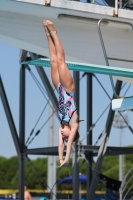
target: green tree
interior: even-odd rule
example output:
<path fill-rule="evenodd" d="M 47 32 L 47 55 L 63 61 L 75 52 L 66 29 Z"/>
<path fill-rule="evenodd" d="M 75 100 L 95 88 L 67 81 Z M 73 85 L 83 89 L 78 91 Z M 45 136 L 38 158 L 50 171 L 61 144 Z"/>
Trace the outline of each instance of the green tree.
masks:
<path fill-rule="evenodd" d="M 36 160 L 32 160 L 29 162 L 25 162 L 25 184 L 28 188 L 33 189 L 47 189 L 47 158 L 37 158 Z M 18 188 L 18 173 L 19 175 L 18 168 L 18 157 L 16 156 L 12 157 L 8 159 L 1 156 L 0 157 L 0 188 L 3 189 L 13 189 Z M 100 173 L 104 174 L 104 175 L 115 179 L 118 180 L 119 168 L 119 156 L 108 156 L 104 157 L 102 168 Z M 57 168 L 57 182 L 56 180 L 57 185 L 57 189 L 72 189 L 72 184 L 59 184 L 59 180 L 63 178 L 68 176 L 72 176 L 72 160 L 71 158 L 68 167 L 62 168 Z M 131 169 L 133 161 L 133 155 L 125 155 L 124 160 L 125 158 L 125 174 Z M 86 174 L 86 162 L 82 157 L 79 161 L 79 173 Z M 105 183 L 101 184 L 98 184 L 97 189 L 101 190 L 105 189 Z M 129 184 L 127 188 L 129 188 L 133 183 L 133 179 Z M 94 162 L 92 167 L 93 169 L 95 168 L 95 164 Z M 57 166 L 59 166 L 59 162 L 57 160 Z M 86 186 L 81 187 L 86 189 Z"/>

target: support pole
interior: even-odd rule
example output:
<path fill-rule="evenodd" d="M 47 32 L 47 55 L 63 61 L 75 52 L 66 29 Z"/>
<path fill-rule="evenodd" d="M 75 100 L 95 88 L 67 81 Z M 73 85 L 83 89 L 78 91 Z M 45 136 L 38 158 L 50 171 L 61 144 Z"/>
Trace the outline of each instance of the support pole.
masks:
<path fill-rule="evenodd" d="M 123 179 L 123 156 L 125 155 L 119 155 L 119 181 L 122 181 Z M 120 128 L 120 133 L 118 134 L 120 134 L 119 138 L 120 142 L 120 147 L 122 147 L 122 128 Z"/>
<path fill-rule="evenodd" d="M 115 16 L 118 16 L 118 0 L 115 0 Z"/>
<path fill-rule="evenodd" d="M 19 157 L 19 198 L 20 200 L 24 200 L 24 161 L 25 157 L 23 153 L 23 150 L 25 146 L 25 66 L 20 65 L 20 89 L 19 106 L 19 135 L 20 143 L 21 153 Z M 27 51 L 21 51 L 20 54 L 20 62 L 26 60 Z"/>
<path fill-rule="evenodd" d="M 49 198 L 55 200 L 56 196 L 56 183 L 55 185 L 56 181 L 56 156 L 48 156 L 48 184 L 50 188 L 49 190 L 50 196 Z M 55 127 L 55 115 L 54 115 L 50 118 L 49 123 L 49 127 L 48 142 L 48 146 L 50 147 L 54 147 L 55 145 L 55 132 L 56 134 Z M 53 106 L 51 101 L 50 101 L 49 112 L 49 116 L 51 116 L 53 112 L 52 106 Z M 50 83 L 52 86 L 52 81 L 50 77 Z"/>
<path fill-rule="evenodd" d="M 75 142 L 75 152 L 73 156 L 73 198 L 71 199 L 75 200 L 78 200 L 79 198 L 79 167 L 77 149 L 77 142 Z M 75 94 L 75 99 L 78 113 L 79 115 L 79 72 L 74 71 L 73 74 L 74 79 L 75 83 L 75 89 L 76 87 Z"/>
<path fill-rule="evenodd" d="M 56 183 L 55 185 L 56 181 L 56 156 L 48 156 L 48 186 L 50 187 L 49 191 L 50 195 L 50 197 L 48 198 L 53 199 L 55 200 L 56 196 Z M 49 123 L 49 130 L 48 141 L 49 147 L 54 147 L 55 143 L 55 117 L 54 115 L 50 118 Z M 49 116 L 51 116 L 53 112 L 53 110 L 49 105 Z M 52 107 L 52 103 L 50 101 L 50 103 Z M 51 189 L 53 190 L 51 192 L 50 188 Z M 54 192 L 54 196 L 53 194 Z"/>
<path fill-rule="evenodd" d="M 21 154 L 20 145 L 18 136 L 14 121 L 12 115 L 10 107 L 8 101 L 5 91 L 1 76 L 0 77 L 0 95 L 3 105 L 7 119 L 9 125 L 13 140 L 18 156 Z"/>
<path fill-rule="evenodd" d="M 93 74 L 89 73 L 87 75 L 87 133 L 88 131 L 92 125 L 92 75 Z M 90 188 L 92 176 L 92 157 L 90 152 L 86 157 L 89 163 L 89 164 L 87 163 L 86 167 L 87 165 L 87 199 L 89 199 L 89 193 L 88 193 Z M 92 145 L 92 131 L 90 131 L 89 135 L 87 137 L 87 145 Z"/>
<path fill-rule="evenodd" d="M 99 178 L 99 174 L 101 170 L 102 164 L 104 157 L 104 156 L 106 152 L 108 139 L 109 139 L 110 133 L 111 128 L 114 116 L 114 111 L 112 111 L 111 106 L 109 112 L 105 127 L 104 131 L 103 138 L 101 145 L 98 152 L 98 158 L 96 164 L 95 171 L 94 169 L 92 180 L 90 189 L 88 194 L 89 198 L 89 200 L 93 200 L 94 199 L 96 187 L 98 183 Z M 117 80 L 115 90 L 117 93 L 118 94 L 119 94 L 121 89 L 122 81 Z M 114 99 L 114 94 L 113 97 Z"/>

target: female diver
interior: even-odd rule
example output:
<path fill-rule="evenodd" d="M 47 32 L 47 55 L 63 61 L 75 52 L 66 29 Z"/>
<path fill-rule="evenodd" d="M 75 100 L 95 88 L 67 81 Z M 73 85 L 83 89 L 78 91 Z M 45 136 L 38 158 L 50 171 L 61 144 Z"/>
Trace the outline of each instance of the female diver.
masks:
<path fill-rule="evenodd" d="M 43 24 L 48 41 L 49 52 L 50 54 L 51 71 L 51 75 L 52 81 L 55 86 L 57 89 L 59 97 L 58 106 L 58 114 L 60 122 L 59 135 L 59 144 L 58 148 L 60 167 L 68 165 L 72 147 L 72 143 L 78 139 L 79 138 L 78 127 L 79 126 L 78 119 L 77 111 L 74 100 L 74 92 L 75 88 L 74 81 L 66 65 L 65 60 L 65 56 L 63 47 L 58 37 L 57 32 L 52 22 L 48 20 L 43 20 Z M 67 147 L 65 159 L 63 159 L 64 145 L 64 141 L 68 142 L 67 143 Z"/>

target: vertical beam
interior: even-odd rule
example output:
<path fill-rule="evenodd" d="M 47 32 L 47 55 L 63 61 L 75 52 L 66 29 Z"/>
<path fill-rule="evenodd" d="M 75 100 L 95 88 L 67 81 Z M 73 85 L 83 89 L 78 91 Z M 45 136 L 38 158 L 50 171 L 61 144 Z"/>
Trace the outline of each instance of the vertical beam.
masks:
<path fill-rule="evenodd" d="M 14 143 L 18 156 L 21 154 L 19 140 L 15 125 L 12 115 L 9 105 L 7 97 L 5 92 L 4 85 L 3 86 L 1 75 L 0 77 L 0 94 L 2 101 L 5 112 L 7 119 L 10 129 Z"/>
<path fill-rule="evenodd" d="M 125 155 L 119 155 L 119 181 L 122 181 L 124 177 L 123 174 L 124 176 L 123 171 L 123 167 L 124 169 L 123 162 L 123 156 Z M 119 143 L 121 148 L 122 146 L 122 128 L 120 128 L 120 132 L 119 135 L 120 133 L 119 138 Z"/>
<path fill-rule="evenodd" d="M 50 100 L 50 104 L 52 104 L 55 111 L 58 112 L 58 101 L 53 89 L 51 85 L 52 81 L 49 81 L 49 80 L 44 70 L 41 66 L 37 66 L 36 69 L 41 79 L 44 86 L 45 87 L 49 97 L 51 101 Z M 56 176 L 56 167 L 55 169 L 56 161 L 56 157 L 50 156 L 48 158 L 48 184 L 53 191 L 51 191 L 50 195 L 51 195 L 50 199 L 55 199 L 55 195 L 53 195 L 53 193 L 56 194 L 56 186 L 54 185 L 56 181 L 55 182 Z M 55 138 L 53 133 L 54 131 L 54 125 L 53 127 L 55 116 L 53 116 L 50 120 L 50 124 L 49 141 L 49 146 L 53 146 L 54 144 L 54 138 Z M 30 52 L 31 53 L 29 53 L 32 59 L 38 59 L 38 55 L 35 54 Z M 51 107 L 50 106 L 50 116 L 52 113 Z M 51 173 L 51 169 L 52 171 L 54 173 Z"/>
<path fill-rule="evenodd" d="M 92 125 L 92 75 L 91 73 L 87 73 L 87 133 L 88 131 Z M 86 157 L 88 161 L 86 165 L 87 165 L 87 199 L 89 199 L 88 192 L 90 188 L 92 176 L 92 157 L 90 153 L 86 156 Z M 89 135 L 87 137 L 87 145 L 92 145 L 92 131 L 90 131 Z"/>
<path fill-rule="evenodd" d="M 54 156 L 48 156 L 48 169 L 47 167 L 48 173 L 48 180 L 47 180 L 49 188 L 50 197 L 48 198 L 53 199 L 54 197 L 52 191 L 50 190 L 53 186 L 56 181 L 55 178 L 54 167 L 55 169 L 54 163 L 55 165 L 54 160 Z M 49 121 L 49 129 L 48 133 L 49 131 L 48 138 L 48 145 L 49 147 L 53 147 L 54 145 L 54 129 L 55 131 L 54 127 L 55 129 L 54 124 L 54 116 L 52 116 Z M 49 116 L 51 116 L 53 111 L 50 105 L 49 107 Z M 51 100 L 50 103 L 52 106 Z M 53 192 L 55 192 L 54 190 Z"/>
<path fill-rule="evenodd" d="M 115 15 L 118 16 L 118 0 L 115 0 Z"/>
<path fill-rule="evenodd" d="M 77 142 L 75 142 L 75 152 L 73 156 L 73 198 L 71 199 L 75 200 L 78 200 L 79 198 L 79 168 L 78 157 Z M 78 114 L 79 116 L 79 72 L 74 71 L 73 74 L 74 79 L 75 83 L 75 98 Z"/>
<path fill-rule="evenodd" d="M 19 157 L 19 199 L 22 200 L 24 199 L 24 163 L 25 165 L 24 161 L 25 157 L 23 153 L 23 150 L 25 146 L 25 67 L 24 65 L 20 65 L 20 88 L 19 105 L 19 137 L 20 141 L 21 153 Z M 20 54 L 20 62 L 26 60 L 27 52 L 25 51 L 21 51 Z"/>
<path fill-rule="evenodd" d="M 99 174 L 101 170 L 102 164 L 106 150 L 107 146 L 108 138 L 109 140 L 110 132 L 114 116 L 114 111 L 112 111 L 111 106 L 109 112 L 108 117 L 106 123 L 104 132 L 103 136 L 103 140 L 99 149 L 98 154 L 98 158 L 96 164 L 95 171 L 94 169 L 92 180 L 90 189 L 88 194 L 89 198 L 89 200 L 93 200 L 94 199 L 96 187 L 98 183 L 99 175 Z M 117 80 L 115 90 L 119 96 L 119 94 L 121 89 L 122 83 L 121 81 Z M 113 97 L 114 99 L 114 96 Z"/>
<path fill-rule="evenodd" d="M 56 181 L 56 156 L 48 156 L 48 169 L 47 167 L 48 172 L 48 176 L 47 180 L 49 188 L 48 189 L 50 194 L 49 198 L 55 200 L 56 196 L 56 183 L 55 185 Z M 48 146 L 51 147 L 55 146 L 55 129 L 56 131 L 55 126 L 55 115 L 54 115 L 50 118 L 49 123 L 49 127 L 48 142 Z M 49 116 L 51 116 L 53 112 L 52 103 L 50 100 L 49 111 Z M 51 77 L 50 79 L 50 83 L 52 83 Z M 51 191 L 50 189 L 51 187 Z"/>

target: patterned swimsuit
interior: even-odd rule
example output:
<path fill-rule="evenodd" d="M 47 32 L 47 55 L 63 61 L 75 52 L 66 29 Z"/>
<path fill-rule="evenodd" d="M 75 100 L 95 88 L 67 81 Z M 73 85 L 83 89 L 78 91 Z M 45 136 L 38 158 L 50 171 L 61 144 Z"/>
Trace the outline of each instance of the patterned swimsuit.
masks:
<path fill-rule="evenodd" d="M 64 121 L 68 123 L 69 123 L 72 116 L 75 111 L 77 110 L 75 105 L 74 98 L 74 92 L 70 93 L 66 92 L 62 85 L 59 82 L 58 87 L 58 94 L 59 98 L 58 107 L 58 115 L 61 122 L 61 124 L 63 120 Z"/>

